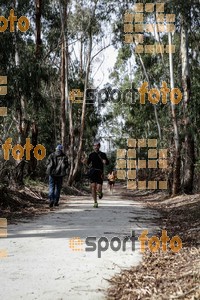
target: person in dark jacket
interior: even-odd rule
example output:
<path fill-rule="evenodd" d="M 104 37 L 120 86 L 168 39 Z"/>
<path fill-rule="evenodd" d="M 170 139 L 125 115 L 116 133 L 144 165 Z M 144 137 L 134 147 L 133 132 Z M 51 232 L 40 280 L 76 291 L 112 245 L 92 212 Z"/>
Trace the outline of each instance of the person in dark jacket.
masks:
<path fill-rule="evenodd" d="M 93 146 L 94 152 L 90 153 L 90 154 L 87 160 L 87 165 L 90 165 L 91 163 L 90 173 L 90 177 L 92 193 L 93 198 L 94 202 L 94 207 L 96 208 L 98 207 L 97 196 L 97 194 L 100 200 L 103 196 L 102 190 L 103 178 L 103 173 L 104 165 L 108 165 L 109 163 L 108 159 L 105 153 L 100 151 L 100 143 L 99 141 L 95 141 Z"/>
<path fill-rule="evenodd" d="M 54 206 L 59 206 L 59 202 L 62 185 L 63 181 L 63 177 L 66 176 L 66 171 L 68 167 L 68 161 L 67 157 L 63 152 L 63 146 L 60 144 L 58 144 L 55 152 L 50 154 L 47 160 L 47 167 L 46 174 L 49 175 L 49 192 L 50 208 Z"/>

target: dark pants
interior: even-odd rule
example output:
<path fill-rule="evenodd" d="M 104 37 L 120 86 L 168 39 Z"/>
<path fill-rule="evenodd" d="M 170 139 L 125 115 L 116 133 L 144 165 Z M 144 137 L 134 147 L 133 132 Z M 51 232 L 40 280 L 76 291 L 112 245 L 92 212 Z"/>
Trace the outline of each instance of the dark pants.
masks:
<path fill-rule="evenodd" d="M 50 175 L 49 178 L 49 196 L 50 202 L 58 203 L 59 201 L 61 189 L 62 187 L 63 177 L 55 177 Z"/>

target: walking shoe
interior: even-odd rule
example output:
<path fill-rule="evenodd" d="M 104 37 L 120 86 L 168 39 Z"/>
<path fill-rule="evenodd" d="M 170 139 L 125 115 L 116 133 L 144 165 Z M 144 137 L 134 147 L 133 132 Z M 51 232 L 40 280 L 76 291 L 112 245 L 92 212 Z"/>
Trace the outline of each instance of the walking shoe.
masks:
<path fill-rule="evenodd" d="M 50 208 L 52 208 L 54 203 L 52 200 L 49 205 Z"/>
<path fill-rule="evenodd" d="M 101 192 L 97 192 L 97 194 L 100 200 L 101 199 L 103 198 L 103 193 Z"/>
<path fill-rule="evenodd" d="M 55 202 L 54 206 L 59 206 L 59 203 L 57 202 Z"/>
<path fill-rule="evenodd" d="M 95 202 L 93 207 L 96 208 L 98 208 L 98 202 Z"/>

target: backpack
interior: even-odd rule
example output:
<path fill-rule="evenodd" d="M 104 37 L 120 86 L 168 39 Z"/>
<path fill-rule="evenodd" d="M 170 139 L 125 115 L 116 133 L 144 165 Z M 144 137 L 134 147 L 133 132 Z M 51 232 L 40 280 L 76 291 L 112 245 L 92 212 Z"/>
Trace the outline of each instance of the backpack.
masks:
<path fill-rule="evenodd" d="M 66 170 L 68 166 L 67 159 L 68 158 L 64 155 L 60 156 L 53 154 L 49 157 L 49 163 L 47 167 L 47 174 L 53 176 L 61 177 L 66 175 Z"/>

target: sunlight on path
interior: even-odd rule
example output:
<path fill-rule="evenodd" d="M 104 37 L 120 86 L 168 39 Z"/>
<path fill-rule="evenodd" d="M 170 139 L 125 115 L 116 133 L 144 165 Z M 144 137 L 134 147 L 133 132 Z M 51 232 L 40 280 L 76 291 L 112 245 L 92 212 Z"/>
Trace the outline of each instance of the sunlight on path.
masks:
<path fill-rule="evenodd" d="M 126 236 L 131 234 L 131 230 L 136 230 L 136 236 L 140 234 L 143 229 L 147 229 L 151 232 L 158 228 L 152 223 L 152 219 L 158 217 L 157 213 L 143 208 L 141 204 L 132 200 L 122 199 L 118 191 L 111 195 L 105 190 L 105 195 L 103 199 L 99 201 L 99 208 L 95 210 L 92 206 L 92 200 L 90 196 L 70 197 L 70 201 L 62 200 L 62 204 L 60 208 L 29 222 L 8 226 L 8 238 L 1 240 L 1 248 L 7 249 L 8 253 L 8 258 L 0 259 L 1 277 L 0 294 L 4 300 L 19 299 L 46 299 L 44 300 L 73 299 L 105 299 L 104 290 L 108 287 L 108 282 L 104 279 L 108 279 L 122 268 L 130 267 L 139 263 L 141 259 L 138 242 L 135 243 L 136 251 L 132 251 L 130 242 L 127 243 L 127 250 L 114 252 L 110 247 L 107 251 L 101 253 L 101 258 L 98 258 L 98 251 L 90 252 L 85 252 L 85 242 L 81 247 L 84 251 L 73 251 L 70 247 L 69 241 L 74 237 L 79 237 L 85 241 L 86 237 L 91 236 L 96 237 L 98 241 L 100 237 L 105 236 L 110 241 L 114 236 L 118 237 L 122 240 Z"/>

